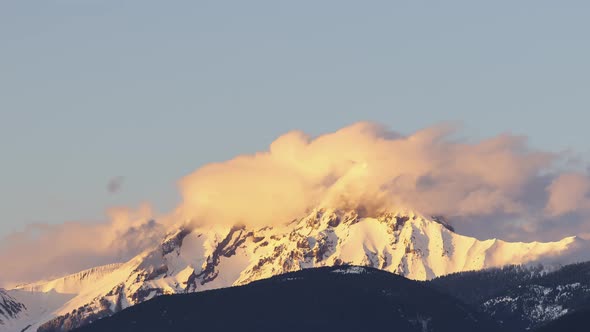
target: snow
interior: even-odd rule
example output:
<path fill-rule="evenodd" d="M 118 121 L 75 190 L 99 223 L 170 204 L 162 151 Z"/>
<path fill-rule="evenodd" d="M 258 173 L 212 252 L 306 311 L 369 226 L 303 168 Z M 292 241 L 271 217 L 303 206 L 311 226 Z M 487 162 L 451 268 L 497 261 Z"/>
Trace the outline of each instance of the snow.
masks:
<path fill-rule="evenodd" d="M 236 255 L 229 258 L 222 257 L 218 266 L 219 275 L 212 281 L 204 285 L 198 290 L 205 290 L 214 289 L 231 286 L 238 280 L 240 276 L 242 271 L 248 266 L 249 260 L 246 251 L 242 249 L 237 251 Z"/>
<path fill-rule="evenodd" d="M 16 330 L 20 331 L 30 324 L 29 331 L 35 331 L 39 324 L 56 316 L 55 311 L 72 299 L 75 295 L 71 294 L 62 294 L 58 293 L 54 290 L 47 292 L 33 292 L 22 290 L 14 289 L 6 292 L 19 302 L 24 304 L 27 309 L 15 320 L 8 321 L 8 324 L 3 327 L 7 330 L 5 331 Z M 3 328 L 0 324 L 0 331 L 3 331 Z"/>
<path fill-rule="evenodd" d="M 298 280 L 300 280 L 303 278 L 292 277 L 288 277 L 287 278 L 283 278 L 279 281 L 283 282 L 292 281 Z"/>
<path fill-rule="evenodd" d="M 68 294 L 77 294 L 84 288 L 91 285 L 99 279 L 117 269 L 122 265 L 120 264 L 110 264 L 108 265 L 100 266 L 89 269 L 63 277 L 48 281 L 40 281 L 33 283 L 18 285 L 15 289 L 25 290 L 32 292 L 49 292 L 53 290 L 59 293 Z"/>
<path fill-rule="evenodd" d="M 341 269 L 337 269 L 332 271 L 332 273 L 345 274 L 363 274 L 367 272 L 367 270 L 362 267 L 356 266 L 352 266 L 347 268 Z"/>
<path fill-rule="evenodd" d="M 389 246 L 390 239 L 387 232 L 387 226 L 376 219 L 370 218 L 366 218 L 347 228 L 341 228 L 337 229 L 335 234 L 342 240 L 340 247 L 339 258 L 347 262 L 360 262 L 364 260 L 368 252 L 374 253 L 386 251 Z"/>

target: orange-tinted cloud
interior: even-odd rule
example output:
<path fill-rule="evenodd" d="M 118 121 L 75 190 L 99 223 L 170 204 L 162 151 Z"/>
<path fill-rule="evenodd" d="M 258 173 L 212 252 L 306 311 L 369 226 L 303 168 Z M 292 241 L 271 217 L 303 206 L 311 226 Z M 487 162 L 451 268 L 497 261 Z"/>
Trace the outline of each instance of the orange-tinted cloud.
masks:
<path fill-rule="evenodd" d="M 179 210 L 197 220 L 205 219 L 215 222 L 239 222 L 264 225 L 285 222 L 313 207 L 353 208 L 361 207 L 372 210 L 386 210 L 401 207 L 415 209 L 426 214 L 441 214 L 460 216 L 525 213 L 528 208 L 520 199 L 528 182 L 550 167 L 554 158 L 552 154 L 529 150 L 524 138 L 505 135 L 475 143 L 455 142 L 448 138 L 452 131 L 446 126 L 432 127 L 407 136 L 398 135 L 372 123 L 359 123 L 313 139 L 300 132 L 290 132 L 278 138 L 267 151 L 247 156 L 240 156 L 226 162 L 207 165 L 179 181 L 184 202 Z"/>
<path fill-rule="evenodd" d="M 556 177 L 547 190 L 549 193 L 549 199 L 546 208 L 549 213 L 553 216 L 557 216 L 569 213 L 582 212 L 590 210 L 590 197 L 587 196 L 590 191 L 590 178 L 584 174 L 578 173 L 567 173 Z"/>
<path fill-rule="evenodd" d="M 32 281 L 76 272 L 80 270 L 94 266 L 127 260 L 143 249 L 148 247 L 160 239 L 163 234 L 163 227 L 152 219 L 152 212 L 149 206 L 145 205 L 135 210 L 124 208 L 116 208 L 109 210 L 110 220 L 104 223 L 91 223 L 69 222 L 57 225 L 43 224 L 36 224 L 28 225 L 23 231 L 11 234 L 0 241 L 0 264 L 2 271 L 0 282 L 8 283 Z"/>
<path fill-rule="evenodd" d="M 426 215 L 445 215 L 459 232 L 483 238 L 498 237 L 509 240 L 555 240 L 566 236 L 590 233 L 590 200 L 586 197 L 590 187 L 590 180 L 586 174 L 560 170 L 557 165 L 564 165 L 561 155 L 531 149 L 523 136 L 503 135 L 475 142 L 453 139 L 454 129 L 448 126 L 435 126 L 405 136 L 376 124 L 358 123 L 315 138 L 298 131 L 286 133 L 271 143 L 268 150 L 201 167 L 178 181 L 183 200 L 176 210 L 154 222 L 148 208 L 133 212 L 115 209 L 109 222 L 101 224 L 68 223 L 61 225 L 34 225 L 0 242 L 0 264 L 9 274 L 4 280 L 30 280 L 104 263 L 123 260 L 155 242 L 167 231 L 189 221 L 195 223 L 247 224 L 253 227 L 283 224 L 317 207 L 357 209 L 369 214 L 395 209 L 414 209 Z"/>

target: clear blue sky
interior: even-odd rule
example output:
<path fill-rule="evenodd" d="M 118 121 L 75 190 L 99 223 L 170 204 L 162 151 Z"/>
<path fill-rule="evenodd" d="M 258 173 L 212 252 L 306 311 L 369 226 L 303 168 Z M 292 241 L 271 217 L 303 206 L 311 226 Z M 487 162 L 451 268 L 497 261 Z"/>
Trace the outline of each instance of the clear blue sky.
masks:
<path fill-rule="evenodd" d="M 463 123 L 465 136 L 479 138 L 508 131 L 529 136 L 534 147 L 555 151 L 571 149 L 586 155 L 590 149 L 590 1 L 260 1 L 142 1 L 58 0 L 27 1 L 5 0 L 0 2 L 0 237 L 29 223 L 102 219 L 105 208 L 115 205 L 133 205 L 149 200 L 163 213 L 177 204 L 176 180 L 205 163 L 227 159 L 237 154 L 264 150 L 275 137 L 293 128 L 316 135 L 361 120 L 374 120 L 405 133 L 443 121 Z M 126 177 L 119 193 L 107 193 L 107 181 L 116 176 Z"/>

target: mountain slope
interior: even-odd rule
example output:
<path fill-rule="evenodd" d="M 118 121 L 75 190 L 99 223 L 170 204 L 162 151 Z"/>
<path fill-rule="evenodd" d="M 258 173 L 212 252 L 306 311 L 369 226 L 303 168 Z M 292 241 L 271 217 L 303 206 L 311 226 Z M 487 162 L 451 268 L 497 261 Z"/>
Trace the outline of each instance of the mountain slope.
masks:
<path fill-rule="evenodd" d="M 20 331 L 27 328 L 27 331 L 35 331 L 40 324 L 49 320 L 56 316 L 56 311 L 75 296 L 74 294 L 62 294 L 54 291 L 44 292 L 32 292 L 20 290 L 9 290 L 4 293 L 9 295 L 12 299 L 24 306 L 24 309 L 10 319 L 7 324 L 0 323 L 0 331 Z"/>
<path fill-rule="evenodd" d="M 538 332 L 560 332 L 564 331 L 573 332 L 586 332 L 589 330 L 590 322 L 590 309 L 585 309 L 569 314 L 565 315 L 538 328 L 533 331 Z"/>
<path fill-rule="evenodd" d="M 280 226 L 252 229 L 242 226 L 215 226 L 180 228 L 166 237 L 160 244 L 94 279 L 86 286 L 69 287 L 72 283 L 35 284 L 27 287 L 41 290 L 62 288 L 76 291 L 75 297 L 53 312 L 54 316 L 62 317 L 40 328 L 40 332 L 77 327 L 160 295 L 188 293 L 244 284 L 276 275 L 307 268 L 347 264 L 373 267 L 398 274 L 412 279 L 425 280 L 448 273 L 543 260 L 551 261 L 576 252 L 584 243 L 574 237 L 551 243 L 510 243 L 495 239 L 483 241 L 457 234 L 439 218 L 431 219 L 418 214 L 404 211 L 383 214 L 372 217 L 360 216 L 357 211 L 337 211 L 326 209 L 317 209 L 304 217 Z"/>
<path fill-rule="evenodd" d="M 95 282 L 119 268 L 122 264 L 107 264 L 109 265 L 100 266 L 85 270 L 63 277 L 48 281 L 41 281 L 19 285 L 14 288 L 15 289 L 32 292 L 48 292 L 53 291 L 64 294 L 77 294 L 81 292 L 81 290 L 89 286 L 92 287 Z"/>
<path fill-rule="evenodd" d="M 385 272 L 368 268 L 346 266 L 305 270 L 291 273 L 256 282 L 243 286 L 190 294 L 159 297 L 123 311 L 111 317 L 100 320 L 75 331 L 82 332 L 107 331 L 191 331 L 197 329 L 211 331 L 355 331 L 375 331 L 387 328 L 402 332 L 407 331 L 459 332 L 464 331 L 498 331 L 495 324 L 455 299 L 438 292 L 423 283 L 410 280 Z"/>
<path fill-rule="evenodd" d="M 73 299 L 83 293 L 85 289 L 92 289 L 96 287 L 98 281 L 103 279 L 120 267 L 120 264 L 112 264 L 101 266 L 86 270 L 49 281 L 42 281 L 20 285 L 12 289 L 5 291 L 6 294 L 19 303 L 23 304 L 26 309 L 21 311 L 18 315 L 10 320 L 10 327 L 0 324 L 0 331 L 11 331 L 15 330 L 19 331 L 28 326 L 28 331 L 33 331 L 37 329 L 39 325 L 61 314 L 59 310 L 65 306 Z"/>
<path fill-rule="evenodd" d="M 528 268 L 516 267 L 486 271 L 472 272 L 442 277 L 432 281 L 433 286 L 442 291 L 459 298 L 468 303 L 475 305 L 495 319 L 502 322 L 506 326 L 511 326 L 523 330 L 537 327 L 570 313 L 587 308 L 590 304 L 590 262 L 565 266 L 553 272 L 544 271 L 539 267 Z"/>
<path fill-rule="evenodd" d="M 17 320 L 22 314 L 23 312 L 27 310 L 26 306 L 18 301 L 4 290 L 5 289 L 0 289 L 0 329 L 4 327 L 8 327 L 13 325 L 13 321 Z"/>

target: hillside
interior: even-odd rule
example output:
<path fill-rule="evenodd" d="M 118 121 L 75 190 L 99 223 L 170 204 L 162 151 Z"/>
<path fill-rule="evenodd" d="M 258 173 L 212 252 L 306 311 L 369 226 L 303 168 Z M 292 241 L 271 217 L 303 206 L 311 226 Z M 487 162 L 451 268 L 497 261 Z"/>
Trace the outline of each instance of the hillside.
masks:
<path fill-rule="evenodd" d="M 424 283 L 410 280 L 387 272 L 369 268 L 344 266 L 313 269 L 290 273 L 242 286 L 191 294 L 162 296 L 127 309 L 109 318 L 103 319 L 74 331 L 78 332 L 119 331 L 192 331 L 196 330 L 219 331 L 374 331 L 386 329 L 402 332 L 409 331 L 457 332 L 466 331 L 497 331 L 496 325 L 464 304 L 431 288 Z"/>

